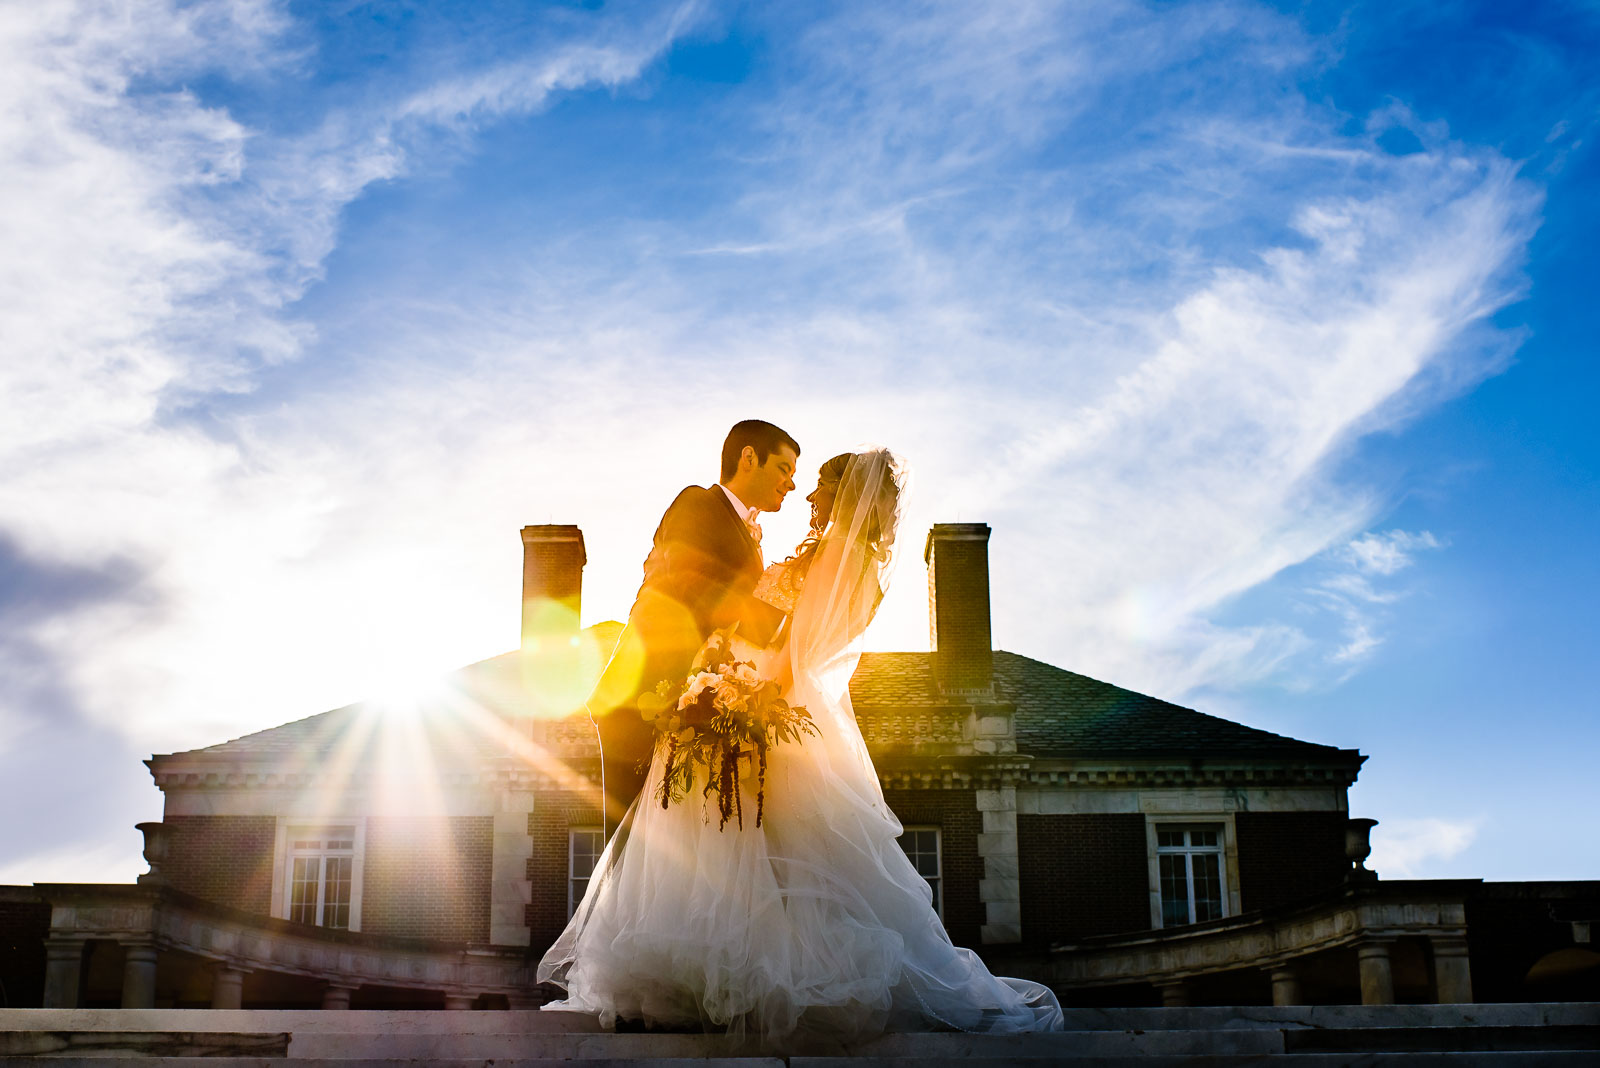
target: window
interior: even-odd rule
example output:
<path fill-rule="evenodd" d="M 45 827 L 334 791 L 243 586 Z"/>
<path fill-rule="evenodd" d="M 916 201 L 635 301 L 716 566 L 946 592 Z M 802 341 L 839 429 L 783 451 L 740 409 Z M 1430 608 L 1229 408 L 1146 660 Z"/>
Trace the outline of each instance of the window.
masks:
<path fill-rule="evenodd" d="M 568 916 L 571 917 L 582 900 L 586 892 L 604 843 L 604 831 L 600 828 L 590 827 L 569 828 L 569 843 Z"/>
<path fill-rule="evenodd" d="M 1222 829 L 1217 826 L 1185 826 L 1168 825 L 1157 827 L 1157 857 L 1162 926 L 1167 927 L 1193 923 L 1219 918 L 1224 914 L 1224 891 L 1222 873 Z"/>
<path fill-rule="evenodd" d="M 354 884 L 355 838 L 354 828 L 349 826 L 322 828 L 300 827 L 290 828 L 287 873 L 287 917 L 295 922 L 335 929 L 350 929 L 352 925 L 352 908 Z"/>
<path fill-rule="evenodd" d="M 932 891 L 932 902 L 935 912 L 943 919 L 940 828 L 934 827 L 914 827 L 908 826 L 897 840 L 917 871 L 928 883 Z"/>

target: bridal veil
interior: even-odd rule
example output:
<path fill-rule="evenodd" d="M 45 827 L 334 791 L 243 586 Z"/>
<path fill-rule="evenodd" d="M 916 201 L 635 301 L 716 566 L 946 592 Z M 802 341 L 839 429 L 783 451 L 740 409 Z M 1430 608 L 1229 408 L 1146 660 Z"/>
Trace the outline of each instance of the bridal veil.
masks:
<path fill-rule="evenodd" d="M 931 889 L 896 842 L 903 828 L 888 807 L 850 704 L 849 683 L 859 661 L 862 637 L 878 609 L 893 565 L 909 475 L 904 463 L 887 449 L 867 448 L 856 451 L 841 478 L 829 524 L 811 556 L 779 663 L 762 665 L 775 678 L 786 668 L 793 679 L 789 700 L 808 709 L 820 734 L 774 747 L 769 756 L 763 826 L 720 826 L 701 798 L 703 768 L 684 802 L 665 809 L 652 801 L 662 768 L 657 758 L 643 792 L 600 859 L 596 876 L 571 924 L 540 962 L 538 977 L 567 987 L 567 1001 L 550 1006 L 640 1019 L 664 1026 L 696 1024 L 758 1035 L 772 1046 L 812 1033 L 832 1040 L 865 1037 L 889 1028 L 1008 1032 L 1060 1028 L 1061 1012 L 1051 991 L 1038 984 L 994 977 L 972 951 L 953 945 L 932 906 Z M 754 774 L 741 780 L 740 789 L 755 792 Z"/>

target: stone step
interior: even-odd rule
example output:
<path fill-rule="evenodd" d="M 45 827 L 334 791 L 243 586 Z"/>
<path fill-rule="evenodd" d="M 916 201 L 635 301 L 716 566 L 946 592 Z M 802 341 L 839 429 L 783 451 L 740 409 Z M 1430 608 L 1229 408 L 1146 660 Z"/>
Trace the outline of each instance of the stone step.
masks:
<path fill-rule="evenodd" d="M 306 1060 L 265 1057 L 224 1057 L 210 1058 L 154 1057 L 140 1061 L 151 1068 L 270 1068 L 415 1068 L 425 1062 L 429 1068 L 722 1068 L 1037 1068 L 1062 1061 L 1034 1058 L 948 1058 L 914 1059 L 862 1057 L 793 1057 L 674 1058 L 668 1057 L 569 1060 L 540 1058 L 497 1060 L 490 1065 L 478 1058 L 417 1061 L 410 1059 L 369 1059 Z M 1597 1063 L 1595 1054 L 1585 1051 L 1478 1052 L 1426 1053 L 1296 1053 L 1271 1056 L 1191 1055 L 1096 1056 L 1071 1060 L 1072 1068 L 1243 1068 L 1266 1065 L 1270 1068 L 1590 1068 Z M 107 1068 L 108 1057 L 70 1056 L 42 1058 L 38 1062 L 51 1068 Z"/>
<path fill-rule="evenodd" d="M 1497 1026 L 1600 1025 L 1600 1003 L 1560 1002 L 1556 1003 L 1495 1003 L 1406 1005 L 1240 1006 L 1191 1007 L 1073 1008 L 1064 1009 L 1068 1030 L 1114 1029 L 1153 1030 L 1258 1027 L 1299 1027 L 1322 1028 L 1355 1027 Z"/>
<path fill-rule="evenodd" d="M 589 1059 L 732 1056 L 756 1052 L 751 1045 L 739 1045 L 721 1036 L 690 1034 L 613 1034 L 570 1036 L 526 1035 L 373 1035 L 295 1034 L 288 1051 L 294 1059 L 387 1058 L 447 1059 L 478 1058 L 500 1062 L 511 1059 Z M 1263 1056 L 1285 1052 L 1283 1032 L 1275 1030 L 1147 1032 L 1105 1031 L 999 1036 L 940 1034 L 895 1037 L 903 1040 L 881 1050 L 874 1042 L 850 1052 L 861 1057 L 891 1057 L 911 1061 L 929 1058 L 1000 1058 L 1042 1060 L 1104 1056 L 1214 1054 Z"/>
<path fill-rule="evenodd" d="M 136 1030 L 325 1033 L 377 1033 L 386 1034 L 441 1033 L 463 1034 L 498 1033 L 561 1034 L 606 1033 L 593 1015 L 532 1010 L 450 1011 L 403 1010 L 163 1009 L 124 1009 L 118 1008 L 62 1009 L 0 1009 L 0 1030 Z"/>
<path fill-rule="evenodd" d="M 843 1057 L 808 1059 L 914 1066 L 935 1064 L 1039 1063 L 1125 1058 L 1214 1057 L 1225 1061 L 1323 1055 L 1351 1057 L 1420 1053 L 1583 1052 L 1600 1064 L 1600 1027 L 1519 1028 L 1251 1029 L 1192 1031 L 1089 1031 L 1001 1036 L 954 1034 L 897 1034 L 867 1043 Z M 635 1034 L 273 1033 L 126 1031 L 0 1031 L 0 1054 L 5 1060 L 68 1056 L 190 1058 L 269 1057 L 296 1063 L 374 1061 L 560 1062 L 737 1059 L 760 1051 L 721 1036 L 692 1034 Z"/>
<path fill-rule="evenodd" d="M 0 1032 L 0 1060 L 78 1055 L 83 1057 L 128 1056 L 174 1058 L 206 1058 L 244 1056 L 283 1058 L 289 1056 L 291 1038 L 290 1033 L 202 1031 L 10 1030 Z"/>
<path fill-rule="evenodd" d="M 1600 1062 L 1600 1026 L 1553 1025 L 1541 1027 L 1510 1027 L 1494 1026 L 1474 1027 L 1302 1029 L 1281 1031 L 1285 1051 L 1310 1053 L 1371 1051 L 1376 1052 L 1437 1051 L 1482 1052 L 1546 1050 L 1591 1050 Z"/>
<path fill-rule="evenodd" d="M 1463 1065 L 1600 1064 L 1600 1004 L 1507 1005 L 1068 1009 L 1069 1032 L 1004 1036 L 949 1033 L 895 1033 L 846 1049 L 789 1051 L 790 1068 L 849 1068 L 872 1065 L 918 1068 L 1042 1065 L 1067 1060 L 1087 1064 L 1161 1066 L 1389 1064 L 1459 1066 Z M 0 1061 L 103 1062 L 117 1056 L 192 1065 L 199 1056 L 209 1068 L 263 1064 L 390 1068 L 403 1064 L 565 1066 L 654 1063 L 774 1065 L 781 1062 L 720 1035 L 609 1033 L 586 1015 L 529 1011 L 413 1011 L 24 1009 L 0 1011 Z"/>
<path fill-rule="evenodd" d="M 170 1068 L 293 1068 L 416 1068 L 424 1064 L 431 1068 L 485 1068 L 486 1062 L 480 1058 L 418 1061 L 407 1058 L 398 1059 L 306 1060 L 263 1057 L 232 1057 L 208 1058 L 202 1061 L 176 1057 L 160 1057 L 141 1061 L 142 1065 Z M 491 1068 L 641 1068 L 648 1065 L 657 1068 L 785 1068 L 785 1060 L 775 1057 L 718 1058 L 652 1058 L 638 1059 L 520 1059 L 488 1062 Z M 109 1057 L 40 1058 L 38 1064 L 52 1068 L 108 1068 Z"/>
<path fill-rule="evenodd" d="M 585 1014 L 531 1010 L 451 1011 L 384 1010 L 36 1009 L 0 1009 L 0 1030 L 138 1030 L 259 1032 L 263 1031 L 365 1033 L 567 1034 L 603 1032 L 595 1018 Z M 1067 1030 L 1079 1031 L 1422 1027 L 1445 1026 L 1525 1026 L 1600 1025 L 1600 1003 L 1510 1003 L 1506 1004 L 1264 1007 L 1260 1006 L 1156 1008 L 1065 1009 Z"/>

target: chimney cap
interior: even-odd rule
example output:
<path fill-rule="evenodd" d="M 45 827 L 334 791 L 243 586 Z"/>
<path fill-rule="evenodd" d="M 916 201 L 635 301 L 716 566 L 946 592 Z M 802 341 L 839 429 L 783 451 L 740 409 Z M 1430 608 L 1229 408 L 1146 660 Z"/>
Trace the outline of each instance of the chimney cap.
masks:
<path fill-rule="evenodd" d="M 584 567 L 587 562 L 584 539 L 580 526 L 573 524 L 526 525 L 521 530 L 521 540 L 525 546 L 534 543 L 567 542 L 577 542 L 579 553 L 578 567 Z"/>
<path fill-rule="evenodd" d="M 938 523 L 931 526 L 925 544 L 925 563 L 930 563 L 934 540 L 963 540 L 988 542 L 991 532 L 990 526 L 985 523 Z"/>

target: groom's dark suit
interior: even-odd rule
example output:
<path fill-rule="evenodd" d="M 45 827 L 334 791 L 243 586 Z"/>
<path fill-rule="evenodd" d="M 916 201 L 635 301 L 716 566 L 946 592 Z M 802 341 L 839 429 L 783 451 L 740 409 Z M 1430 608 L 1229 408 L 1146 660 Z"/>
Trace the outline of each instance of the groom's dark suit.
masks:
<path fill-rule="evenodd" d="M 653 743 L 653 728 L 639 715 L 636 699 L 663 680 L 682 681 L 696 652 L 712 631 L 738 622 L 740 635 L 762 644 L 772 637 L 783 613 L 751 596 L 762 570 L 761 551 L 721 486 L 691 487 L 682 490 L 663 516 L 644 566 L 644 578 L 615 652 L 586 704 L 599 726 L 607 801 L 606 823 L 608 830 L 642 788 Z"/>

